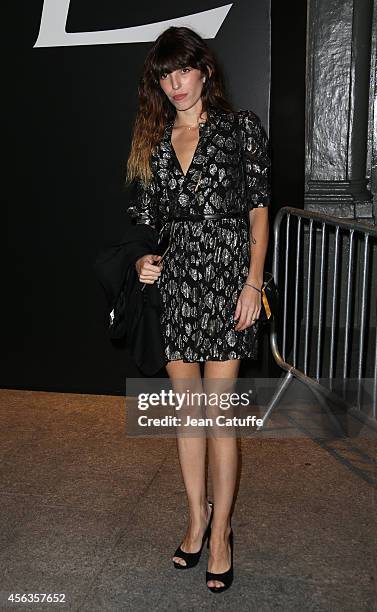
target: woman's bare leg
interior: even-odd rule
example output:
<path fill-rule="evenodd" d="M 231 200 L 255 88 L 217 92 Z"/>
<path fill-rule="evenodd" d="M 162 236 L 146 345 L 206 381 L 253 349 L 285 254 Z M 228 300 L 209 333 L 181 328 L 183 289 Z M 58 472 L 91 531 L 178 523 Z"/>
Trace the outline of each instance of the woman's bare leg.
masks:
<path fill-rule="evenodd" d="M 201 437 L 197 432 L 193 432 L 195 437 L 185 437 L 178 434 L 177 439 L 178 454 L 189 507 L 189 524 L 184 538 L 181 544 L 182 550 L 186 552 L 197 552 L 200 548 L 204 532 L 208 523 L 211 511 L 206 500 L 205 466 L 206 452 L 206 438 L 204 433 Z M 178 361 L 170 361 L 166 366 L 167 373 L 172 381 L 172 387 L 175 392 L 184 392 L 188 389 L 192 392 L 202 393 L 202 381 L 199 363 L 185 363 L 181 360 Z M 182 565 L 186 565 L 186 561 L 178 556 L 172 559 Z M 189 379 L 186 385 L 182 379 Z M 192 414 L 191 408 L 187 411 Z M 186 417 L 181 413 L 182 418 Z"/>
<path fill-rule="evenodd" d="M 224 435 L 224 427 L 222 432 L 211 431 L 208 438 L 209 465 L 212 479 L 214 510 L 210 542 L 210 554 L 208 564 L 208 571 L 215 573 L 222 573 L 228 570 L 231 560 L 229 540 L 230 526 L 230 515 L 236 486 L 238 458 L 237 438 L 235 434 Z M 233 393 L 232 381 L 237 378 L 240 364 L 240 360 L 229 360 L 224 362 L 216 361 L 209 361 L 205 363 L 203 386 L 206 393 Z M 207 584 L 215 587 L 224 586 L 221 581 L 210 580 Z M 217 408 L 218 413 L 224 413 Z M 216 435 L 222 433 L 222 437 Z"/>

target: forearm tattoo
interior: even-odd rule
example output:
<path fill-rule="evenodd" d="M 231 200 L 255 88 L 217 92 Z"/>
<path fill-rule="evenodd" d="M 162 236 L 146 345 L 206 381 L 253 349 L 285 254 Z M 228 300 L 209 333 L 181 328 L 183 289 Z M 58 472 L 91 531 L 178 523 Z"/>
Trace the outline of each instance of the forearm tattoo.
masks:
<path fill-rule="evenodd" d="M 256 244 L 256 240 L 253 234 L 251 234 L 250 239 L 251 237 L 251 242 L 252 244 Z"/>

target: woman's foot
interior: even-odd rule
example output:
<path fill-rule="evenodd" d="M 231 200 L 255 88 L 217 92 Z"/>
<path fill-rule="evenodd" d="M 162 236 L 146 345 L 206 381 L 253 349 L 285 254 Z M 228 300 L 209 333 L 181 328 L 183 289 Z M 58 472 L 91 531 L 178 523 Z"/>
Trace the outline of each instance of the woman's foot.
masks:
<path fill-rule="evenodd" d="M 219 574 L 226 572 L 231 568 L 231 548 L 229 538 L 231 532 L 231 528 L 229 525 L 226 529 L 218 530 L 212 525 L 211 535 L 209 545 L 209 549 L 208 572 Z M 207 580 L 207 587 L 224 587 L 224 582 L 217 580 Z"/>
<path fill-rule="evenodd" d="M 180 546 L 183 551 L 189 553 L 197 553 L 201 548 L 204 534 L 210 521 L 212 512 L 213 512 L 212 507 L 207 501 L 205 506 L 202 509 L 198 522 L 190 521 L 185 537 Z M 175 556 L 171 559 L 183 566 L 187 565 L 186 561 L 180 557 Z"/>

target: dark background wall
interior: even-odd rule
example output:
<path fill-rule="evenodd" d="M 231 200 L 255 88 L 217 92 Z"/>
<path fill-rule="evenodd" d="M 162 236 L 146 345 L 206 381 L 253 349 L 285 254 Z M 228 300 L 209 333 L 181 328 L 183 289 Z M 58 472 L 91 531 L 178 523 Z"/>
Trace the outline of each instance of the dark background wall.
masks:
<path fill-rule="evenodd" d="M 105 296 L 92 271 L 93 260 L 100 247 L 120 235 L 124 227 L 127 198 L 123 185 L 125 162 L 129 151 L 131 126 L 136 109 L 136 89 L 144 58 L 151 43 L 35 48 L 43 1 L 24 5 L 18 40 L 8 57 L 10 108 L 7 116 L 9 132 L 7 164 L 2 198 L 8 213 L 6 260 L 6 311 L 2 317 L 2 358 L 0 383 L 2 387 L 95 393 L 124 393 L 126 376 L 139 376 L 125 348 L 111 343 L 106 333 L 107 315 Z M 235 108 L 251 108 L 259 115 L 271 137 L 274 199 L 271 218 L 281 204 L 302 205 L 304 122 L 305 2 L 293 2 L 283 8 L 274 0 L 270 14 L 269 0 L 238 0 L 233 5 L 216 38 L 208 41 L 222 61 Z M 71 0 L 67 31 L 84 31 L 123 27 L 175 17 L 217 7 L 217 2 L 181 2 L 178 15 L 176 2 L 167 2 L 160 9 L 156 3 L 140 2 L 131 9 L 129 3 L 113 0 L 105 5 L 98 0 Z M 260 363 L 244 362 L 243 370 L 270 376 L 274 366 L 266 346 Z M 272 63 L 270 67 L 270 19 L 272 15 Z"/>
<path fill-rule="evenodd" d="M 272 175 L 273 207 L 274 211 L 283 206 L 293 206 L 303 208 L 305 160 L 304 156 L 305 138 L 305 82 L 306 60 L 306 36 L 307 4 L 306 0 L 293 0 L 287 2 L 271 1 L 271 90 L 270 121 L 270 137 L 272 152 Z"/>

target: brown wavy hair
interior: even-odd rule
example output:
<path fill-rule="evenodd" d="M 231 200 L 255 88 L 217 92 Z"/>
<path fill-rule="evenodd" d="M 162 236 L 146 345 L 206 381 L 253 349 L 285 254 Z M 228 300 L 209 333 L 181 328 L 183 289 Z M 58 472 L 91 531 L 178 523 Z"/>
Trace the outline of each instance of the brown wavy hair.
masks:
<path fill-rule="evenodd" d="M 232 108 L 226 97 L 224 81 L 221 69 L 213 52 L 202 38 L 194 31 L 186 27 L 178 27 L 172 26 L 162 33 L 155 41 L 146 58 L 138 89 L 139 104 L 134 124 L 130 154 L 127 163 L 126 183 L 138 177 L 144 186 L 148 185 L 152 177 L 151 163 L 151 156 L 154 149 L 161 140 L 166 124 L 175 118 L 176 110 L 160 87 L 160 77 L 181 68 L 189 67 L 199 69 L 206 78 L 202 91 L 202 107 L 203 113 L 212 107 L 231 113 Z"/>

